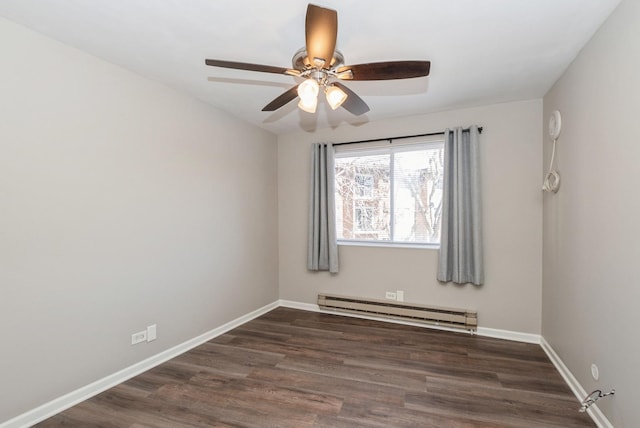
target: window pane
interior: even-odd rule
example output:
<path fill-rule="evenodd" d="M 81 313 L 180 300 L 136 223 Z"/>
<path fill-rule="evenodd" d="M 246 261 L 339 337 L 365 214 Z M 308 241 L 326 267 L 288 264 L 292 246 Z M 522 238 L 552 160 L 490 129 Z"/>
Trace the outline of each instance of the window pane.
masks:
<path fill-rule="evenodd" d="M 423 244 L 438 244 L 440 240 L 440 223 L 443 185 L 443 143 L 435 142 L 340 152 L 336 159 L 336 218 L 338 239 Z"/>
<path fill-rule="evenodd" d="M 439 147 L 434 149 L 408 152 L 399 152 L 394 154 L 394 235 L 393 240 L 397 242 L 423 243 L 438 244 L 440 239 L 440 214 L 442 202 L 442 183 L 443 149 Z"/>
<path fill-rule="evenodd" d="M 390 191 L 389 174 L 390 154 L 381 155 L 341 157 L 335 159 L 336 187 L 336 203 L 337 235 L 339 239 L 390 240 L 389 226 L 390 204 L 389 195 Z"/>

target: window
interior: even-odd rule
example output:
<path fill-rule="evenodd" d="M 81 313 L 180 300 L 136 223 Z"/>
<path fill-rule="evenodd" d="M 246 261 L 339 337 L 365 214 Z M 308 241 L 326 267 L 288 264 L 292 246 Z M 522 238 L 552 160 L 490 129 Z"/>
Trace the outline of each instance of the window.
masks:
<path fill-rule="evenodd" d="M 354 215 L 355 219 L 354 227 L 357 232 L 366 232 L 375 231 L 373 224 L 373 220 L 375 215 L 374 208 L 372 207 L 354 207 Z"/>
<path fill-rule="evenodd" d="M 440 140 L 419 143 L 370 147 L 346 146 L 337 150 L 335 162 L 335 187 L 337 234 L 339 242 L 361 242 L 380 243 L 386 245 L 403 244 L 431 246 L 439 245 L 443 182 L 444 143 Z"/>
<path fill-rule="evenodd" d="M 355 180 L 355 191 L 354 197 L 361 198 L 367 198 L 369 199 L 373 197 L 373 191 L 374 179 L 373 175 L 369 174 L 355 174 L 354 178 Z"/>

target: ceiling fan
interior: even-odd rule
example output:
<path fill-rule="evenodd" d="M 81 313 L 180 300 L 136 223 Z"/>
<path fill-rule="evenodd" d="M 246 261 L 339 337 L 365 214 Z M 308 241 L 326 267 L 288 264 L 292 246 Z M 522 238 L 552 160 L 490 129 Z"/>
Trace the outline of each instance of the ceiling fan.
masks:
<path fill-rule="evenodd" d="M 319 91 L 322 89 L 330 106 L 335 109 L 341 106 L 351 113 L 358 116 L 370 111 L 368 105 L 356 94 L 340 82 L 340 80 L 380 80 L 403 79 L 429 76 L 430 61 L 398 61 L 367 63 L 354 65 L 344 65 L 344 58 L 341 52 L 336 50 L 337 28 L 337 11 L 309 4 L 306 15 L 305 30 L 306 46 L 297 51 L 292 58 L 292 68 L 287 68 L 240 62 L 211 59 L 205 59 L 206 65 L 227 68 L 288 75 L 304 79 L 301 83 L 289 89 L 265 106 L 261 111 L 275 111 L 299 96 L 300 100 L 298 106 L 306 112 L 315 113 Z"/>

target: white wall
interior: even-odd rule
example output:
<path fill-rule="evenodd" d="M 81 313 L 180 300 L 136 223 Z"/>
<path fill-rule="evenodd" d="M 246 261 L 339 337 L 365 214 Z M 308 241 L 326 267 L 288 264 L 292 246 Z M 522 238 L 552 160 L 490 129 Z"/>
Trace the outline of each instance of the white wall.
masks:
<path fill-rule="evenodd" d="M 539 334 L 541 326 L 541 305 L 542 197 L 540 187 L 542 100 L 533 100 L 417 116 L 371 123 L 357 127 L 350 126 L 321 130 L 312 134 L 300 133 L 278 136 L 279 229 L 280 251 L 279 260 L 280 298 L 314 304 L 320 291 L 383 299 L 385 290 L 405 289 L 405 300 L 420 303 L 475 309 L 479 310 L 479 324 L 484 327 Z M 315 273 L 306 271 L 307 208 L 310 156 L 310 144 L 314 142 L 339 142 L 443 131 L 447 127 L 472 125 L 477 124 L 485 127 L 481 137 L 481 173 L 483 197 L 486 275 L 486 282 L 482 287 L 443 285 L 436 281 L 437 250 L 343 246 L 339 247 L 341 270 L 335 277 L 325 272 Z"/>
<path fill-rule="evenodd" d="M 544 120 L 555 110 L 561 110 L 563 129 L 557 145 L 557 167 L 561 175 L 561 187 L 557 194 L 544 196 L 544 224 L 543 335 L 587 391 L 616 389 L 616 396 L 597 402 L 612 423 L 619 428 L 640 426 L 640 409 L 637 405 L 640 371 L 637 366 L 640 356 L 637 328 L 640 320 L 640 276 L 638 268 L 640 257 L 640 128 L 638 124 L 640 104 L 640 1 L 623 1 L 544 98 Z M 598 382 L 591 378 L 590 366 L 597 363 L 601 374 Z M 551 158 L 551 144 L 547 138 L 544 143 L 545 163 Z"/>
<path fill-rule="evenodd" d="M 179 93 L 0 19 L 0 223 L 0 422 L 210 330 L 277 299 L 277 153 L 275 137 Z M 156 322 L 159 338 L 154 342 L 130 346 L 130 334 Z"/>

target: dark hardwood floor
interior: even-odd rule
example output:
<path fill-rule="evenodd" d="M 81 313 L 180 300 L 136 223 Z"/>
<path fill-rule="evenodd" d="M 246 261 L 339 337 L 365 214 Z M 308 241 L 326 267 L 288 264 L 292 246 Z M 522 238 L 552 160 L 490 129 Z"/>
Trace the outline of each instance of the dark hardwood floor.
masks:
<path fill-rule="evenodd" d="M 278 308 L 174 359 L 42 422 L 39 427 L 301 427 L 587 427 L 596 426 L 586 414 L 577 412 L 580 405 L 539 346 L 436 330 L 283 308 Z"/>

